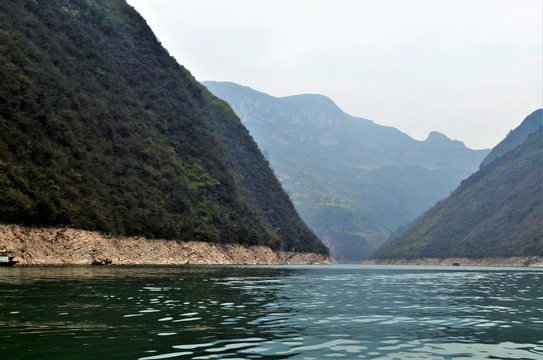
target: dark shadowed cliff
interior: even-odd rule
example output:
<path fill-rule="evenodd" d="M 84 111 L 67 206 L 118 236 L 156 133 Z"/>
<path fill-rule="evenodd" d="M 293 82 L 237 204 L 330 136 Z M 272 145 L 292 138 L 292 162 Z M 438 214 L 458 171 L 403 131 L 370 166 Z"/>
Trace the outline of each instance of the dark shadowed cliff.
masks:
<path fill-rule="evenodd" d="M 168 54 L 136 11 L 121 0 L 105 1 L 81 0 L 43 1 L 0 2 L 0 222 L 37 226 L 64 226 L 127 235 L 142 235 L 146 237 L 269 245 L 276 249 L 326 253 L 327 249 L 298 216 L 292 204 L 247 131 L 227 104 L 213 96 Z"/>

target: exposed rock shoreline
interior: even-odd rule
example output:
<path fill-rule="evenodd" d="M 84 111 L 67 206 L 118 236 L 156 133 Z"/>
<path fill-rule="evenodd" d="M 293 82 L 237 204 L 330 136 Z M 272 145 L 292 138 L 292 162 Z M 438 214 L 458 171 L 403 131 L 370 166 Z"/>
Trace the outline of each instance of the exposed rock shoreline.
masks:
<path fill-rule="evenodd" d="M 464 266 L 509 266 L 518 267 L 522 266 L 543 267 L 543 257 L 539 256 L 533 256 L 531 257 L 517 257 L 495 258 L 443 258 L 445 259 L 435 258 L 407 259 L 370 260 L 365 261 L 364 264 L 389 265 L 423 265 L 430 266 L 434 265 L 445 266 L 457 265 Z"/>
<path fill-rule="evenodd" d="M 266 265 L 293 264 L 330 264 L 330 258 L 319 254 L 276 251 L 264 246 L 246 246 L 238 244 L 222 244 L 199 242 L 188 242 L 172 240 L 158 240 L 139 237 L 126 237 L 101 234 L 97 232 L 65 228 L 31 228 L 14 225 L 8 225 L 0 224 L 0 249 L 18 251 L 15 260 L 19 261 L 19 265 L 79 265 L 100 264 L 127 265 Z"/>

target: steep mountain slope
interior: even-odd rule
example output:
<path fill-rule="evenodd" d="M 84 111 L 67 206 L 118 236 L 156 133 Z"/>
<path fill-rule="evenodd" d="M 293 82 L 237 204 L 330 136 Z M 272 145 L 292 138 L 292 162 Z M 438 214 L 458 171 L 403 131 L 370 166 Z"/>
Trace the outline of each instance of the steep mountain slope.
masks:
<path fill-rule="evenodd" d="M 371 258 L 380 259 L 447 258 L 455 257 L 476 258 L 510 257 L 517 256 L 543 256 L 543 131 L 540 125 L 523 143 L 484 166 L 477 172 L 462 182 L 458 189 L 449 197 L 432 208 L 406 229 L 395 236 L 374 254 Z"/>
<path fill-rule="evenodd" d="M 539 127 L 543 125 L 543 109 L 539 109 L 530 114 L 517 128 L 513 130 L 497 145 L 490 152 L 481 163 L 481 167 L 487 165 L 500 156 L 504 155 L 506 153 L 522 143 L 527 139 L 529 135 L 535 132 Z"/>
<path fill-rule="evenodd" d="M 119 234 L 176 239 L 267 245 L 287 250 L 327 252 L 325 247 L 302 221 L 245 128 L 227 104 L 213 96 L 165 51 L 141 17 L 123 1 L 64 0 L 39 1 L 0 2 L 0 222 L 37 226 L 67 226 Z"/>
<path fill-rule="evenodd" d="M 369 120 L 354 117 L 345 113 L 330 99 L 321 95 L 301 95 L 277 98 L 234 83 L 216 82 L 202 83 L 217 96 L 227 101 L 245 124 L 260 147 L 268 157 L 272 167 L 289 193 L 303 219 L 330 247 L 336 259 L 340 261 L 361 261 L 387 238 L 396 228 L 412 220 L 439 200 L 447 196 L 463 179 L 474 171 L 488 151 L 467 149 L 462 142 L 449 140 L 445 135 L 435 132 L 431 133 L 426 141 L 416 141 L 395 128 L 378 125 Z"/>

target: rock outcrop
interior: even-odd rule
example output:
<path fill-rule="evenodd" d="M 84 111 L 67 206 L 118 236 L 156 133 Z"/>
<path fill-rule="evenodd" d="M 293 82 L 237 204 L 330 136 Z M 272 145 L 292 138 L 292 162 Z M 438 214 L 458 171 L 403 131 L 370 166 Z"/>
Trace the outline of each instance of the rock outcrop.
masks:
<path fill-rule="evenodd" d="M 0 224 L 0 249 L 6 249 L 13 250 L 18 252 L 15 260 L 19 261 L 19 265 L 170 265 L 262 265 L 289 264 L 330 264 L 329 258 L 319 254 L 276 251 L 264 246 L 246 246 L 238 244 L 224 244 L 189 241 L 150 239 L 139 237 L 126 237 L 107 235 L 97 232 L 66 228 L 31 228 L 14 225 L 8 225 Z"/>

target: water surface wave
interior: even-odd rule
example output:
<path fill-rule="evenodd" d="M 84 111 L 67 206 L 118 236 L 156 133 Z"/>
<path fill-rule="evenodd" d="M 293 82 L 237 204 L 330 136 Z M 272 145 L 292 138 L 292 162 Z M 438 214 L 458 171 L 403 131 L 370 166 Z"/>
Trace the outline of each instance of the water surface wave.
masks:
<path fill-rule="evenodd" d="M 294 266 L 260 267 L 35 267 L 0 269 L 3 290 L 0 296 L 0 352 L 8 358 L 28 359 L 43 358 L 68 359 L 254 359 L 315 359 L 332 358 L 357 359 L 543 359 L 543 269 L 521 268 L 461 268 L 401 266 Z"/>

